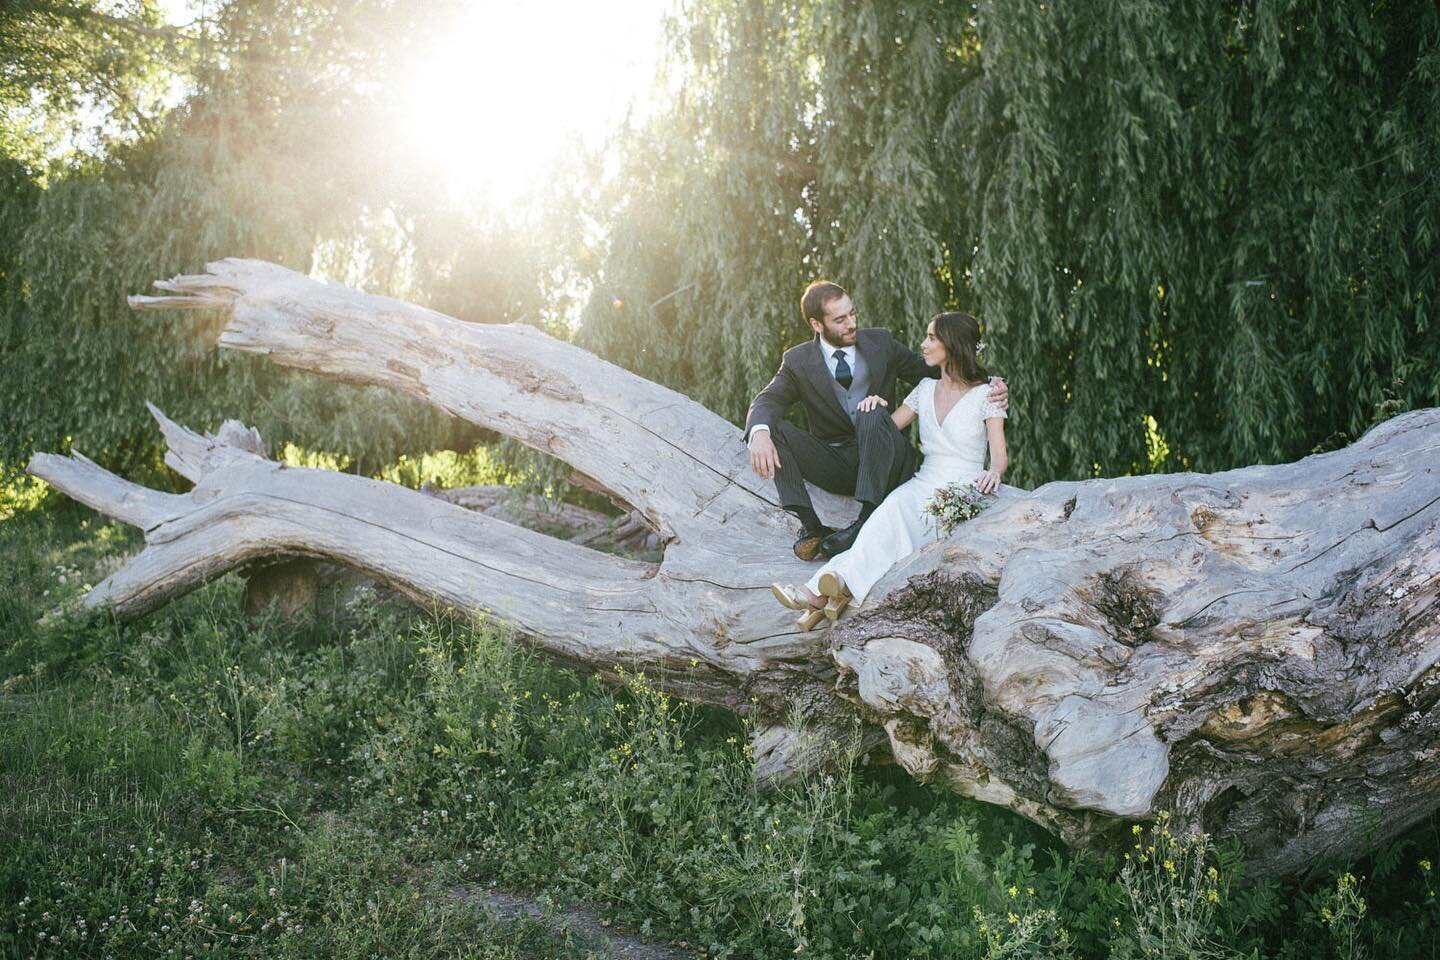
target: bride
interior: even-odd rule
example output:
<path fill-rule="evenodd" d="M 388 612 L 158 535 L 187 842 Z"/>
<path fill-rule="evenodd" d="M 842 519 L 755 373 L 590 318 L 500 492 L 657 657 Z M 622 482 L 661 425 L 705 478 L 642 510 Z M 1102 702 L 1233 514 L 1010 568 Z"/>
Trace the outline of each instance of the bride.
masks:
<path fill-rule="evenodd" d="M 893 491 L 869 517 L 850 549 L 832 558 L 804 587 L 772 584 L 772 593 L 784 606 L 803 611 L 798 624 L 807 631 L 824 618 L 835 620 L 851 601 L 862 603 L 874 584 L 899 560 L 940 536 L 934 520 L 924 508 L 936 490 L 952 482 L 971 482 L 982 494 L 994 493 L 1008 464 L 1004 432 L 1005 410 L 988 400 L 988 372 L 977 362 L 978 322 L 966 313 L 938 313 L 930 323 L 921 351 L 926 363 L 942 369 L 941 379 L 923 379 L 891 416 L 901 431 L 918 418 L 923 464 L 915 476 Z M 870 410 L 886 401 L 872 395 L 859 403 L 858 410 Z M 983 469 L 987 440 L 990 458 L 990 469 Z"/>

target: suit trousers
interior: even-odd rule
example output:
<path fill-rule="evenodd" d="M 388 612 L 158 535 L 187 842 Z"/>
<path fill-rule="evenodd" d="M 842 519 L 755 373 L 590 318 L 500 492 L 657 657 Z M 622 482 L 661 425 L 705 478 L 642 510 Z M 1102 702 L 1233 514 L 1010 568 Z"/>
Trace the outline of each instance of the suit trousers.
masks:
<path fill-rule="evenodd" d="M 782 507 L 814 508 L 804 481 L 809 481 L 830 492 L 873 504 L 881 503 L 889 493 L 912 476 L 916 466 L 914 450 L 895 424 L 888 408 L 879 407 L 871 411 L 858 413 L 855 422 L 856 434 L 853 442 L 827 443 L 786 421 L 777 424 L 772 437 L 781 465 L 775 474 L 775 483 Z"/>

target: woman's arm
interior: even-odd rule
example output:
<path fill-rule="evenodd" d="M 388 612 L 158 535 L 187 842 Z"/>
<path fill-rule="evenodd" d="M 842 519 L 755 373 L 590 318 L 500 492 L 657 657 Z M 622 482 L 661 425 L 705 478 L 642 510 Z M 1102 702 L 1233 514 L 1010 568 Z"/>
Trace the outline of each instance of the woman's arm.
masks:
<path fill-rule="evenodd" d="M 979 491 L 986 494 L 994 492 L 1000 484 L 1001 478 L 1008 466 L 1008 455 L 1004 432 L 1005 419 L 1001 417 L 992 417 L 985 420 L 988 441 L 990 466 L 977 477 L 974 484 Z"/>

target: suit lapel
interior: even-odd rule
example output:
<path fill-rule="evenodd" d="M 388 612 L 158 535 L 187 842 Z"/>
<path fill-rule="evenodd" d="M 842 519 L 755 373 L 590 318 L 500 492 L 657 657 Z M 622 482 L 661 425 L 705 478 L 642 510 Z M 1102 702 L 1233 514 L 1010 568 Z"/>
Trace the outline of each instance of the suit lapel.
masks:
<path fill-rule="evenodd" d="M 834 414 L 847 423 L 849 419 L 835 392 L 836 382 L 827 365 L 818 336 L 812 342 L 809 349 L 803 352 L 804 360 L 808 375 L 819 394 L 827 400 Z"/>
<path fill-rule="evenodd" d="M 862 335 L 866 332 L 861 330 L 856 339 L 856 351 L 863 357 L 867 367 L 871 393 L 879 393 L 887 372 L 887 358 L 876 349 L 872 338 Z M 871 342 L 869 348 L 865 347 L 867 341 Z"/>

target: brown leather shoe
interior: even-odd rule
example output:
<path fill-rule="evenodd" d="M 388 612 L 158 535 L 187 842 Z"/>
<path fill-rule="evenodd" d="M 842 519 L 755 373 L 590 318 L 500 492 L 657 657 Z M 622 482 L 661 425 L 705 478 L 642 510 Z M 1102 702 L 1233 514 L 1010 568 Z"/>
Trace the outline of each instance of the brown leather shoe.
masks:
<path fill-rule="evenodd" d="M 834 533 L 833 529 L 823 526 L 818 528 L 802 530 L 800 537 L 794 543 L 793 550 L 796 557 L 804 561 L 820 560 L 827 559 L 828 555 L 822 555 L 821 544 L 824 539 Z"/>

